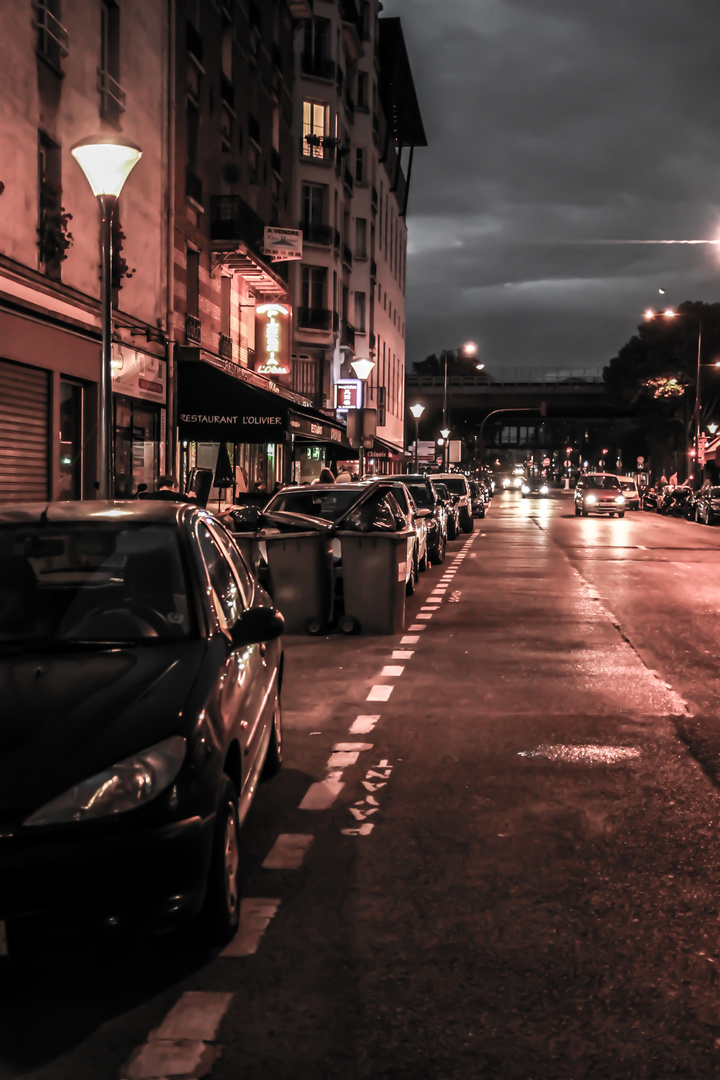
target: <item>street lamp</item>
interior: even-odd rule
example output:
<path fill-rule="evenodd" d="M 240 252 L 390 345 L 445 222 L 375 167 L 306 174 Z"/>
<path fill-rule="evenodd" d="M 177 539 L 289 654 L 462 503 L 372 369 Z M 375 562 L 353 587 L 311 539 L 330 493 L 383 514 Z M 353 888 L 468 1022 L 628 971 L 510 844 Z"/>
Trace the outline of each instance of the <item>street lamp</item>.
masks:
<path fill-rule="evenodd" d="M 361 444 L 358 450 L 358 471 L 361 479 L 363 475 L 364 467 L 362 438 L 364 437 L 364 428 L 365 406 L 367 383 L 371 373 L 375 366 L 375 361 L 361 357 L 351 362 L 350 366 L 362 383 L 362 399 L 363 405 L 361 411 Z"/>
<path fill-rule="evenodd" d="M 114 474 L 111 357 L 112 311 L 112 215 L 124 183 L 142 155 L 140 148 L 130 141 L 117 136 L 100 135 L 84 138 L 69 149 L 81 168 L 99 204 L 101 223 L 100 230 L 101 252 L 101 320 L 102 338 L 99 389 L 99 499 L 114 498 Z"/>
<path fill-rule="evenodd" d="M 447 471 L 449 462 L 447 454 L 448 448 L 448 438 L 450 433 L 450 429 L 446 427 L 443 427 L 440 432 L 443 442 L 443 470 Z"/>
<path fill-rule="evenodd" d="M 416 474 L 418 471 L 419 420 L 426 408 L 421 404 L 417 403 L 410 407 L 410 411 L 414 417 L 415 423 L 415 437 L 414 470 Z"/>
<path fill-rule="evenodd" d="M 444 350 L 444 383 L 443 406 L 443 427 L 445 427 L 447 422 L 448 371 L 448 357 L 450 353 L 455 353 L 469 358 L 476 355 L 478 346 L 475 342 L 469 341 L 462 345 L 450 350 Z M 477 365 L 479 370 L 485 365 Z"/>

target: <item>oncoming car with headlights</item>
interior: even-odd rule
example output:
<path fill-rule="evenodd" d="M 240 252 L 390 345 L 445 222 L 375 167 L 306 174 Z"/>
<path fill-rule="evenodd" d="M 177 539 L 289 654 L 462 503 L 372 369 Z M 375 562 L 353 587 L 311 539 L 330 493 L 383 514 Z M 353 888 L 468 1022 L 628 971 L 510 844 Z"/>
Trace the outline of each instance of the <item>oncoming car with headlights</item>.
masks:
<path fill-rule="evenodd" d="M 11 952 L 13 924 L 63 922 L 98 930 L 138 926 L 165 930 L 198 915 L 208 937 L 222 942 L 234 934 L 239 922 L 241 869 L 239 834 L 261 778 L 278 772 L 282 755 L 280 696 L 283 654 L 279 638 L 284 621 L 247 567 L 232 538 L 212 514 L 184 503 L 91 501 L 42 504 L 17 504 L 0 508 L 0 684 L 2 695 L 0 770 L 0 920 L 9 923 Z"/>
<path fill-rule="evenodd" d="M 543 477 L 533 477 L 523 481 L 521 490 L 523 498 L 534 497 L 545 498 L 549 497 L 550 489 L 547 478 Z"/>
<path fill-rule="evenodd" d="M 591 514 L 605 514 L 612 516 L 624 517 L 626 505 L 626 500 L 624 496 L 617 476 L 613 474 L 599 473 L 588 473 L 580 477 L 575 490 L 574 499 L 576 516 L 587 516 Z"/>

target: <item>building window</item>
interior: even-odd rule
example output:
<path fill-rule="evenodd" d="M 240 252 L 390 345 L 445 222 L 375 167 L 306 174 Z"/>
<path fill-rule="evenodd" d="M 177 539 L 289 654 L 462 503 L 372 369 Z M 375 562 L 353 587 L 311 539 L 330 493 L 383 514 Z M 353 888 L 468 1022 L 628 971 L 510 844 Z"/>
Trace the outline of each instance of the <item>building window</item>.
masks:
<path fill-rule="evenodd" d="M 220 279 L 221 291 L 221 303 L 220 307 L 221 333 L 229 337 L 231 333 L 231 306 L 232 278 L 223 274 Z"/>
<path fill-rule="evenodd" d="M 62 500 L 76 500 L 82 498 L 83 395 L 83 386 L 77 383 L 61 380 L 59 409 L 60 417 L 60 473 L 58 497 Z"/>
<path fill-rule="evenodd" d="M 366 158 L 365 149 L 362 147 L 357 147 L 355 154 L 355 181 L 362 184 L 366 182 Z"/>
<path fill-rule="evenodd" d="M 318 267 L 303 265 L 302 270 L 302 281 L 301 306 L 306 309 L 315 311 L 323 309 L 325 300 L 327 270 L 323 267 Z"/>
<path fill-rule="evenodd" d="M 324 224 L 325 187 L 321 185 L 302 183 L 302 228 Z"/>
<path fill-rule="evenodd" d="M 366 292 L 356 291 L 354 295 L 354 325 L 357 332 L 366 333 L 366 317 L 367 299 Z"/>
<path fill-rule="evenodd" d="M 324 149 L 320 142 L 328 135 L 327 119 L 328 111 L 326 104 L 305 100 L 303 104 L 303 156 L 324 157 Z"/>
<path fill-rule="evenodd" d="M 60 22 L 60 0 L 36 0 L 35 11 L 36 9 L 35 24 L 38 34 L 36 49 L 39 55 L 57 72 L 61 74 L 61 61 L 68 53 L 69 36 L 66 30 Z"/>
<path fill-rule="evenodd" d="M 369 75 L 367 72 L 357 71 L 357 95 L 356 106 L 358 110 L 365 111 L 369 111 Z"/>
<path fill-rule="evenodd" d="M 39 269 L 54 280 L 61 280 L 61 265 L 72 242 L 72 235 L 69 231 L 69 222 L 71 218 L 62 205 L 62 156 L 60 147 L 43 132 L 38 133 L 38 213 L 37 240 L 39 259 Z"/>
<path fill-rule="evenodd" d="M 194 249 L 188 247 L 187 254 L 187 265 L 186 304 L 186 313 L 196 318 L 199 316 L 199 283 L 200 253 Z"/>
<path fill-rule="evenodd" d="M 356 233 L 355 256 L 362 259 L 367 258 L 367 219 L 358 217 L 356 220 Z"/>
<path fill-rule="evenodd" d="M 100 116 L 119 128 L 121 114 L 125 111 L 126 95 L 119 83 L 120 71 L 120 14 L 118 5 L 112 0 L 103 0 L 101 7 L 101 54 L 98 72 L 100 99 Z"/>

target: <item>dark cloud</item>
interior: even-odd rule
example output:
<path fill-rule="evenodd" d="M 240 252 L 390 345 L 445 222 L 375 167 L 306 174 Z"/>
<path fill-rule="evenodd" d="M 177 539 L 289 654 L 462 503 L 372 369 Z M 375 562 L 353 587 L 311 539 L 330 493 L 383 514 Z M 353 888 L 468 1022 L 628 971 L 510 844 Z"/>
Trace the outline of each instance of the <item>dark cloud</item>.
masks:
<path fill-rule="evenodd" d="M 416 153 L 410 194 L 407 321 L 409 361 L 470 338 L 482 342 L 488 366 L 538 364 L 596 368 L 619 350 L 662 285 L 675 304 L 684 299 L 717 300 L 720 263 L 716 246 L 608 244 L 610 240 L 713 239 L 720 234 L 720 78 L 715 40 L 720 14 L 712 0 L 410 0 L 385 0 L 383 14 L 401 16 L 429 145 Z"/>

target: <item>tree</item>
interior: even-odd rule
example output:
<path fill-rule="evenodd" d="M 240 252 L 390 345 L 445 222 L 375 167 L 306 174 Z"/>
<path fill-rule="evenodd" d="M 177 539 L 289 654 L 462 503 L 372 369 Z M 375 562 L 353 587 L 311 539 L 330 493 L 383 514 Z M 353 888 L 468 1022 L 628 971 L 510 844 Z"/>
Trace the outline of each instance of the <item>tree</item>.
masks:
<path fill-rule="evenodd" d="M 718 408 L 718 393 L 720 389 L 720 375 L 712 365 L 720 356 L 720 303 L 708 304 L 697 301 L 685 301 L 676 308 L 674 317 L 659 312 L 639 325 L 637 332 L 603 370 L 603 377 L 610 393 L 618 403 L 633 412 L 647 448 L 656 457 L 664 450 L 685 456 L 693 441 L 698 355 L 698 336 L 701 328 L 701 398 L 703 419 L 720 419 Z"/>
<path fill-rule="evenodd" d="M 433 353 L 421 361 L 413 362 L 413 371 L 419 375 L 444 376 L 445 366 L 445 359 L 447 356 L 447 363 L 448 377 L 457 376 L 474 377 L 478 375 L 477 364 L 479 358 L 475 355 L 469 356 L 463 355 L 460 349 L 441 350 L 439 357 Z"/>

